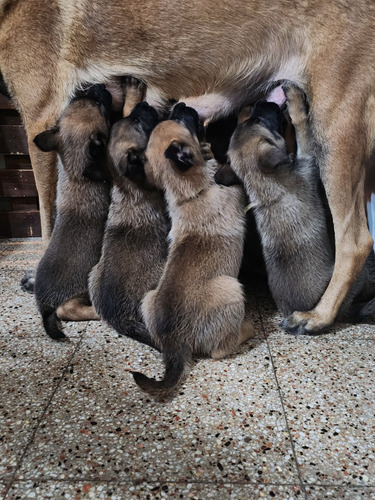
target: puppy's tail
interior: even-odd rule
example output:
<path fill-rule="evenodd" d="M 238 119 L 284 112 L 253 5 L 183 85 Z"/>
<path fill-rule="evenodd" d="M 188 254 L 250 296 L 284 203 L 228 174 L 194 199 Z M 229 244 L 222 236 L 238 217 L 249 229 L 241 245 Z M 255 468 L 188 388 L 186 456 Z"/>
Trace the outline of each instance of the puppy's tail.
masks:
<path fill-rule="evenodd" d="M 65 334 L 61 331 L 60 326 L 60 322 L 58 318 L 56 313 L 56 309 L 46 306 L 48 307 L 43 308 L 42 313 L 42 317 L 43 323 L 45 330 L 49 337 L 55 340 L 62 340 L 67 338 Z"/>
<path fill-rule="evenodd" d="M 144 344 L 154 348 L 160 351 L 160 350 L 151 337 L 147 329 L 143 323 L 133 320 L 122 320 L 118 321 L 116 325 L 112 325 L 120 335 L 126 336 Z"/>
<path fill-rule="evenodd" d="M 192 352 L 190 347 L 186 344 L 180 344 L 174 349 L 164 352 L 165 371 L 164 378 L 160 381 L 150 378 L 139 372 L 132 372 L 135 381 L 140 388 L 145 392 L 151 395 L 158 400 L 167 400 L 171 398 L 176 391 L 178 386 L 182 379 L 186 374 L 186 370 L 192 363 Z"/>

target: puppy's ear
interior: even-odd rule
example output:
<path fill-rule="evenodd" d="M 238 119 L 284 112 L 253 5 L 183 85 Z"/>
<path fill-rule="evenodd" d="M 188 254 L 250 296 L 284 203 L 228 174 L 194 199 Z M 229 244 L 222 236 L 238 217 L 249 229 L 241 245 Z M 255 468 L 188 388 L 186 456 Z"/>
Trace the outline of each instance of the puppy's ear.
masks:
<path fill-rule="evenodd" d="M 278 167 L 285 165 L 289 165 L 291 162 L 291 158 L 286 152 L 279 149 L 273 146 L 272 146 L 260 156 L 259 161 L 259 169 L 266 173 L 270 173 Z"/>
<path fill-rule="evenodd" d="M 58 136 L 59 128 L 56 126 L 43 132 L 34 137 L 33 141 L 35 144 L 41 151 L 46 152 L 56 151 L 58 148 Z"/>
<path fill-rule="evenodd" d="M 91 134 L 90 138 L 89 149 L 89 154 L 90 156 L 93 160 L 97 158 L 105 158 L 106 154 L 107 140 L 107 138 L 104 133 L 100 132 L 99 132 L 95 134 Z"/>
<path fill-rule="evenodd" d="M 214 179 L 216 183 L 221 185 L 230 186 L 239 184 L 243 184 L 239 178 L 232 169 L 229 164 L 224 164 L 215 174 Z"/>
<path fill-rule="evenodd" d="M 126 177 L 138 184 L 142 184 L 145 180 L 145 170 L 144 168 L 146 160 L 145 156 L 143 151 L 132 148 L 128 152 L 123 162 L 120 167 Z"/>
<path fill-rule="evenodd" d="M 194 159 L 193 154 L 188 145 L 174 141 L 170 145 L 166 150 L 164 154 L 165 158 L 172 160 L 177 168 L 182 171 L 186 171 L 194 165 Z"/>
<path fill-rule="evenodd" d="M 107 137 L 102 133 L 100 132 L 96 134 L 92 134 L 90 138 L 88 160 L 87 164 L 84 169 L 83 176 L 91 180 L 99 182 L 106 182 L 110 180 L 110 177 L 106 165 L 106 155 Z"/>

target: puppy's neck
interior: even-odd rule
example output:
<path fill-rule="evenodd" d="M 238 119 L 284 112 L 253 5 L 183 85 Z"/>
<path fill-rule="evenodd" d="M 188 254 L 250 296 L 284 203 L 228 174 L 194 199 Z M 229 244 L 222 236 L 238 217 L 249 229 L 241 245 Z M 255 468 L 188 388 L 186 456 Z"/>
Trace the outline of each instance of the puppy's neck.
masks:
<path fill-rule="evenodd" d="M 204 164 L 196 166 L 196 173 L 191 173 L 185 178 L 181 178 L 171 185 L 166 186 L 165 191 L 165 196 L 169 207 L 171 211 L 178 209 L 184 209 L 185 205 L 190 204 L 201 198 L 210 187 L 215 184 L 214 177 L 215 170 L 211 162 L 207 162 Z"/>

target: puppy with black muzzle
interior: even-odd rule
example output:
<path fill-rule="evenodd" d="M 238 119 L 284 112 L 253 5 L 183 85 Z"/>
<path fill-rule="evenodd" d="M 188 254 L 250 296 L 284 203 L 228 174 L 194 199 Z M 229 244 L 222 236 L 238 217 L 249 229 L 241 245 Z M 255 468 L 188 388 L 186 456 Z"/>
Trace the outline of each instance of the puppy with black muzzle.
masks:
<path fill-rule="evenodd" d="M 249 119 L 238 127 L 232 137 L 228 154 L 231 168 L 236 175 L 229 179 L 227 170 L 225 182 L 229 186 L 233 182 L 242 181 L 254 211 L 257 225 L 261 238 L 270 290 L 279 309 L 287 317 L 295 310 L 306 311 L 315 307 L 327 287 L 332 275 L 334 264 L 334 250 L 328 229 L 328 213 L 320 183 L 319 170 L 316 159 L 315 143 L 307 111 L 306 97 L 298 87 L 289 84 L 284 86 L 289 114 L 295 129 L 297 148 L 296 155 L 288 154 L 284 134 L 285 119 L 277 104 L 263 101 L 257 103 Z M 375 313 L 374 297 L 375 293 L 375 263 L 372 251 L 362 270 L 339 310 L 337 321 L 358 321 Z M 304 333 L 304 327 L 289 328 L 287 318 L 281 324 L 294 334 Z M 220 183 L 220 173 L 216 178 Z"/>
<path fill-rule="evenodd" d="M 143 323 L 141 323 L 140 304 L 146 292 L 156 287 L 161 276 L 167 256 L 168 248 L 167 238 L 170 226 L 166 213 L 165 202 L 161 191 L 147 185 L 144 170 L 144 152 L 151 132 L 158 122 L 158 116 L 156 110 L 143 101 L 138 103 L 127 117 L 117 122 L 112 128 L 108 148 L 108 164 L 113 177 L 113 185 L 111 193 L 111 202 L 103 240 L 102 254 L 99 262 L 92 270 L 89 281 L 90 294 L 93 305 L 100 316 L 119 333 L 144 343 L 154 346 Z M 135 103 L 142 96 L 143 86 L 139 81 L 129 78 L 126 90 L 125 109 L 129 108 L 127 102 Z"/>
<path fill-rule="evenodd" d="M 146 175 L 149 181 L 164 190 L 172 225 L 169 237 L 170 245 L 167 262 L 157 288 L 147 293 L 142 302 L 142 312 L 145 323 L 152 339 L 162 352 L 165 364 L 165 374 L 163 380 L 157 381 L 139 373 L 133 373 L 134 379 L 142 390 L 153 395 L 157 399 L 166 399 L 173 395 L 184 375 L 193 355 L 200 355 L 220 358 L 232 352 L 253 334 L 252 325 L 244 321 L 245 308 L 243 290 L 237 278 L 241 261 L 244 236 L 244 195 L 242 187 L 237 186 L 230 188 L 217 185 L 213 178 L 218 164 L 213 159 L 204 161 L 199 141 L 199 122 L 197 112 L 181 103 L 174 108 L 169 120 L 160 123 L 152 133 L 146 152 Z"/>
<path fill-rule="evenodd" d="M 60 117 L 55 127 L 37 135 L 34 139 L 35 144 L 44 152 L 54 151 L 58 153 L 59 164 L 56 209 L 56 220 L 49 245 L 37 268 L 35 283 L 35 295 L 38 307 L 43 319 L 44 328 L 51 338 L 57 340 L 66 338 L 59 325 L 59 320 L 72 320 L 76 321 L 99 319 L 91 306 L 88 295 L 88 276 L 90 271 L 100 258 L 104 227 L 109 207 L 110 176 L 106 166 L 106 148 L 109 132 L 108 114 L 111 104 L 111 96 L 103 85 L 95 85 L 87 90 L 83 96 L 72 100 Z"/>

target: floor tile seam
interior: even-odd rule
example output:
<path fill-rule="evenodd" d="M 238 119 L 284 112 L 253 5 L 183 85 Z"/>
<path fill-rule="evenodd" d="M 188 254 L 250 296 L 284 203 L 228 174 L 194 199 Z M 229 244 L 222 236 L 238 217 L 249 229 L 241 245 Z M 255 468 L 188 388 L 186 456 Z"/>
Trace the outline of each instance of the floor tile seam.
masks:
<path fill-rule="evenodd" d="M 258 298 L 256 295 L 256 301 L 259 313 L 261 323 L 264 330 L 265 336 L 269 351 L 270 355 L 271 362 L 273 367 L 274 375 L 279 393 L 280 398 L 289 436 L 289 440 L 290 439 L 294 457 L 296 464 L 299 478 L 306 498 L 307 493 L 306 492 L 305 487 L 313 485 L 307 482 L 303 479 L 303 473 L 299 466 L 295 449 L 293 437 L 292 437 L 288 420 L 287 415 L 284 404 L 284 399 L 282 391 L 278 380 L 276 368 L 273 355 L 269 341 L 264 324 L 262 315 L 259 306 L 258 302 Z M 362 488 L 372 487 L 372 485 L 354 485 L 350 487 L 364 487 Z M 342 488 L 348 487 L 348 485 L 337 485 L 333 486 L 326 486 L 331 487 Z M 320 337 L 320 341 L 323 340 L 328 343 L 332 342 L 334 339 L 321 339 Z M 324 360 L 324 365 L 329 366 L 325 357 Z M 371 343 L 375 340 L 371 338 L 367 338 Z M 335 375 L 335 379 L 339 381 L 339 377 Z M 312 340 L 314 341 L 318 339 L 314 337 Z M 314 486 L 317 483 L 313 483 Z M 357 340 L 358 338 L 354 339 Z"/>
<path fill-rule="evenodd" d="M 287 415 L 285 408 L 283 396 L 280 385 L 278 380 L 277 373 L 273 356 L 270 346 L 269 340 L 267 336 L 262 315 L 260 309 L 258 300 L 258 296 L 255 288 L 255 298 L 261 325 L 265 335 L 265 339 L 269 353 L 273 372 L 274 377 L 276 384 L 280 402 L 281 402 L 282 411 L 284 416 L 285 423 L 287 430 L 296 468 L 299 481 L 301 489 L 304 494 L 306 500 L 307 500 L 306 492 L 304 484 L 302 477 L 302 473 L 299 466 L 295 449 L 294 443 L 291 432 Z"/>
<path fill-rule="evenodd" d="M 63 380 L 66 374 L 81 346 L 82 345 L 87 326 L 85 326 L 84 330 L 77 344 L 74 348 L 72 353 L 69 358 L 56 385 L 47 401 L 41 414 L 38 419 L 34 428 L 31 432 L 30 436 L 21 455 L 18 459 L 16 464 L 15 469 L 6 488 L 5 494 L 2 500 L 5 500 L 17 474 L 21 467 L 24 459 L 26 455 L 34 441 L 37 432 L 40 426 L 44 419 L 48 409 L 52 403 L 53 400 L 63 382 Z"/>
<path fill-rule="evenodd" d="M 14 476 L 8 476 L 0 477 L 0 482 L 8 483 L 12 480 L 13 483 L 26 483 L 30 482 L 43 483 L 73 483 L 71 484 L 86 482 L 117 484 L 139 484 L 143 483 L 148 484 L 214 484 L 227 485 L 231 484 L 235 485 L 254 486 L 276 486 L 285 487 L 300 486 L 295 482 L 265 481 L 221 480 L 175 480 L 171 479 L 161 480 L 151 480 L 146 477 L 142 479 L 120 479 L 86 476 L 74 478 L 64 478 L 43 476 L 26 478 L 21 478 L 16 475 Z M 336 488 L 352 490 L 355 489 L 375 489 L 375 483 L 367 484 L 325 483 L 316 482 L 312 483 L 307 482 L 303 482 L 305 487 L 320 488 Z"/>
<path fill-rule="evenodd" d="M 59 483 L 63 484 L 96 483 L 100 484 L 104 483 L 112 485 L 138 485 L 147 484 L 162 485 L 166 484 L 175 485 L 186 485 L 190 484 L 199 485 L 219 485 L 223 486 L 228 485 L 254 487 L 258 486 L 273 487 L 300 487 L 300 485 L 295 482 L 272 482 L 236 481 L 230 480 L 226 481 L 192 480 L 188 480 L 184 481 L 180 480 L 162 480 L 136 479 L 123 480 L 92 477 L 88 477 L 73 479 L 64 479 L 43 477 L 41 478 L 35 477 L 37 478 L 20 479 L 16 478 L 11 484 L 19 483 L 19 484 L 32 482 L 40 484 L 41 483 Z M 333 487 L 340 487 L 339 484 Z"/>

